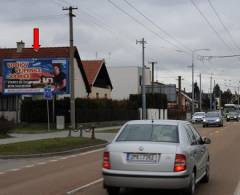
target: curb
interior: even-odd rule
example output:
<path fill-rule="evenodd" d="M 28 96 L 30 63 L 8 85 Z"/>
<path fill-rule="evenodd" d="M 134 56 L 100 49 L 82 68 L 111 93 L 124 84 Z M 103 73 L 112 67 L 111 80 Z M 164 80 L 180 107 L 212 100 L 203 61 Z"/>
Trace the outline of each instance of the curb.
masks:
<path fill-rule="evenodd" d="M 105 144 L 101 144 L 90 146 L 85 147 L 81 148 L 78 148 L 70 150 L 58 152 L 50 153 L 35 154 L 27 155 L 0 155 L 0 159 L 18 159 L 29 158 L 46 157 L 50 157 L 54 156 L 63 155 L 73 154 L 80 153 L 97 149 L 103 148 L 109 143 L 103 143 Z"/>

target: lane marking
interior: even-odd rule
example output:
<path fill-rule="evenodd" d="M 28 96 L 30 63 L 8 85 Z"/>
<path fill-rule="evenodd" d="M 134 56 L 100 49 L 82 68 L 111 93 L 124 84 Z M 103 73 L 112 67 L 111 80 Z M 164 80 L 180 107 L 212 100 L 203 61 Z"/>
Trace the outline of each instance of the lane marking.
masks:
<path fill-rule="evenodd" d="M 85 185 L 81 186 L 70 191 L 65 194 L 70 195 L 83 190 L 99 183 L 103 181 L 103 178 L 99 178 L 101 179 L 98 179 Z"/>
<path fill-rule="evenodd" d="M 43 165 L 47 164 L 47 162 L 38 162 L 37 165 Z"/>
<path fill-rule="evenodd" d="M 216 132 L 215 130 L 215 133 L 219 133 L 218 129 Z"/>
<path fill-rule="evenodd" d="M 34 164 L 30 164 L 30 165 L 23 166 L 26 168 L 30 168 L 36 166 Z"/>
<path fill-rule="evenodd" d="M 0 172 L 0 176 L 1 175 L 5 174 L 5 172 Z"/>
<path fill-rule="evenodd" d="M 16 168 L 14 169 L 7 170 L 10 172 L 13 172 L 21 170 L 22 169 Z"/>
<path fill-rule="evenodd" d="M 240 195 L 240 181 L 239 181 L 234 193 L 234 195 Z"/>
<path fill-rule="evenodd" d="M 49 160 L 49 162 L 56 162 L 60 160 L 57 159 L 53 159 Z"/>

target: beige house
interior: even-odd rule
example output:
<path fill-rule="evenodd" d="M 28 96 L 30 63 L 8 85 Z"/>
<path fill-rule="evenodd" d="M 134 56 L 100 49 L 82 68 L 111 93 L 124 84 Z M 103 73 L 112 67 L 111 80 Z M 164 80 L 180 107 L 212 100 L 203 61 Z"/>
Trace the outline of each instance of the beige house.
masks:
<path fill-rule="evenodd" d="M 83 60 L 81 61 L 87 78 L 90 89 L 90 93 L 88 95 L 89 98 L 104 98 L 111 99 L 111 94 L 113 87 L 104 61 L 103 59 L 101 60 Z"/>

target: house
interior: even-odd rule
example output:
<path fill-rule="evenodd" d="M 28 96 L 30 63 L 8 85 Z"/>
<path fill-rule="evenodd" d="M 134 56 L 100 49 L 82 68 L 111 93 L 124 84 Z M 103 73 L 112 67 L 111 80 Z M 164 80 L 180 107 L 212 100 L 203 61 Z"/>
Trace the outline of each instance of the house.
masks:
<path fill-rule="evenodd" d="M 68 60 L 70 51 L 69 47 L 44 47 L 40 48 L 37 52 L 32 49 L 34 48 L 25 48 L 25 44 L 22 42 L 18 42 L 16 48 L 0 48 L 0 76 L 2 77 L 4 76 L 2 70 L 3 70 L 4 60 L 11 60 L 13 61 L 17 59 L 21 60 L 30 59 L 32 60 L 49 59 L 64 59 Z M 88 81 L 87 77 L 84 70 L 83 65 L 81 62 L 80 56 L 76 47 L 74 47 L 74 80 L 74 84 L 75 98 L 87 98 L 91 91 Z M 16 93 L 8 94 L 7 96 L 3 95 L 3 89 L 1 89 L 0 94 L 0 111 L 4 113 L 6 118 L 13 119 L 18 118 L 13 116 L 16 115 L 16 109 L 17 107 L 16 102 L 16 98 L 21 98 L 23 94 L 29 94 L 25 92 L 22 94 L 21 88 L 18 89 L 14 89 Z M 43 71 L 39 71 L 38 68 L 27 69 L 21 69 L 28 72 L 28 76 L 30 75 L 31 79 L 28 79 L 27 82 L 35 86 L 34 90 L 36 90 L 37 86 L 41 86 L 46 85 L 46 83 L 53 79 L 51 74 L 47 74 Z M 57 98 L 66 97 L 70 97 L 69 91 L 61 95 L 57 95 Z M 42 93 L 34 94 L 29 95 L 32 97 L 38 97 L 42 98 L 42 97 L 43 91 L 38 91 Z M 4 84 L 0 86 L 6 86 L 6 82 L 4 79 L 1 82 Z M 69 79 L 66 80 L 67 84 L 69 84 Z M 15 72 L 15 68 L 12 68 L 12 71 Z M 68 75 L 68 71 L 66 71 L 66 75 Z M 20 82 L 25 82 L 24 79 Z M 45 67 L 41 67 L 44 69 Z"/>
<path fill-rule="evenodd" d="M 110 66 L 112 67 L 107 67 L 112 83 L 114 87 L 112 91 L 112 99 L 116 99 L 118 100 L 125 99 L 129 99 L 129 95 L 132 94 L 140 94 L 141 92 L 142 69 L 142 67 L 134 66 Z M 151 83 L 151 72 L 149 68 L 145 68 L 145 85 L 150 85 Z"/>
<path fill-rule="evenodd" d="M 111 99 L 111 93 L 113 88 L 110 77 L 109 76 L 104 59 L 100 60 L 82 60 L 82 63 L 84 71 L 85 71 L 89 87 L 91 91 L 88 96 L 90 98 L 104 98 Z"/>

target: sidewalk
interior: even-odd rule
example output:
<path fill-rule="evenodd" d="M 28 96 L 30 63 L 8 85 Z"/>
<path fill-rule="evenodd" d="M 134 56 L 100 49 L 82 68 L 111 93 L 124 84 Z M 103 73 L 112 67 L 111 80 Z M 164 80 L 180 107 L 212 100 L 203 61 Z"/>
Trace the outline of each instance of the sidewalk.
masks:
<path fill-rule="evenodd" d="M 25 134 L 13 133 L 9 135 L 13 137 L 12 138 L 0 139 L 0 144 L 4 144 L 20 142 L 27 141 L 45 139 L 52 138 L 56 138 L 67 137 L 68 135 L 68 131 L 61 131 L 57 132 L 52 132 L 28 134 L 23 133 Z M 114 127 L 96 128 L 95 134 L 96 138 L 108 141 L 109 142 L 111 142 L 115 135 L 115 133 L 99 133 L 97 132 L 111 129 L 118 129 L 121 127 L 119 126 L 112 126 Z M 80 132 L 79 131 L 77 132 L 72 131 L 72 136 L 76 137 L 80 136 Z M 86 137 L 91 137 L 91 133 L 83 132 L 83 136 Z"/>

